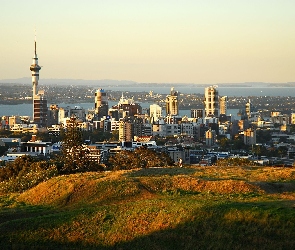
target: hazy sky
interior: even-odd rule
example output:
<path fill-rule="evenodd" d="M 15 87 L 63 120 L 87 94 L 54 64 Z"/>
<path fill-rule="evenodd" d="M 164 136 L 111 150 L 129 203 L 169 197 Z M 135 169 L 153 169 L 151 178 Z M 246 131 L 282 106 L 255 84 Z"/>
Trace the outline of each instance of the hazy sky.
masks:
<path fill-rule="evenodd" d="M 205 83 L 240 82 L 295 82 L 295 0 L 289 0 L 141 0 L 53 0 L 49 1 L 41 0 L 0 0 L 0 79 L 27 77 L 31 75 L 29 68 L 34 49 L 34 29 L 37 28 L 37 52 L 42 69 L 40 73 L 40 82 L 45 78 L 134 80 L 140 82 Z"/>

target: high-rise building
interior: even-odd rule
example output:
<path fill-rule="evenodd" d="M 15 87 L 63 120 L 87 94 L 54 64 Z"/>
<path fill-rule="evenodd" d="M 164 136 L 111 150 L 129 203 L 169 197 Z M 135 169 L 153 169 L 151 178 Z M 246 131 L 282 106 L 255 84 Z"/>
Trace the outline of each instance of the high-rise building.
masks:
<path fill-rule="evenodd" d="M 108 99 L 107 94 L 104 89 L 98 89 L 95 93 L 95 114 L 99 117 L 107 116 L 108 114 Z"/>
<path fill-rule="evenodd" d="M 44 93 L 43 91 L 39 91 L 37 96 L 36 94 L 33 100 L 33 105 L 34 111 L 33 109 L 34 119 L 34 123 L 38 124 L 41 127 L 46 127 L 47 125 L 47 115 L 48 111 L 47 104 L 47 100 L 44 95 Z"/>
<path fill-rule="evenodd" d="M 206 88 L 205 89 L 205 96 L 204 100 L 205 110 L 205 116 L 213 116 L 218 117 L 218 92 L 216 88 L 216 86 L 211 86 Z"/>
<path fill-rule="evenodd" d="M 220 115 L 226 115 L 227 113 L 227 104 L 228 98 L 227 96 L 224 96 L 220 97 L 219 103 L 220 107 Z"/>
<path fill-rule="evenodd" d="M 127 118 L 122 119 L 119 123 L 119 141 L 124 142 L 131 142 L 133 141 L 134 133 L 134 125 L 132 121 L 126 117 Z"/>
<path fill-rule="evenodd" d="M 150 104 L 150 117 L 153 118 L 153 121 L 157 121 L 161 116 L 162 118 L 162 107 L 156 104 L 152 104 L 151 106 Z"/>
<path fill-rule="evenodd" d="M 172 86 L 171 90 L 170 95 L 167 95 L 166 100 L 166 116 L 171 115 L 178 115 L 179 113 L 178 93 L 177 90 L 176 92 Z"/>
<path fill-rule="evenodd" d="M 34 46 L 34 53 L 32 65 L 31 64 L 30 69 L 32 73 L 33 94 L 33 120 L 35 124 L 36 122 L 39 126 L 43 127 L 47 126 L 47 112 L 48 110 L 47 105 L 47 101 L 44 94 L 44 91 L 39 91 L 37 94 L 37 90 L 39 78 L 39 72 L 41 68 L 38 64 L 38 59 L 36 51 L 36 37 L 35 35 Z"/>
<path fill-rule="evenodd" d="M 252 106 L 251 101 L 250 98 L 248 103 L 246 103 L 245 108 L 245 112 L 248 118 L 251 116 L 251 112 L 253 112 L 253 104 Z"/>
<path fill-rule="evenodd" d="M 216 132 L 215 130 L 211 130 L 211 127 L 210 129 L 206 131 L 205 135 L 206 141 L 206 146 L 212 147 L 211 146 L 215 145 L 216 141 Z"/>
<path fill-rule="evenodd" d="M 203 109 L 191 109 L 191 118 L 203 118 Z"/>
<path fill-rule="evenodd" d="M 54 125 L 59 124 L 59 119 L 58 121 L 59 115 L 59 108 L 57 104 L 51 104 L 48 111 L 48 115 L 47 118 L 48 122 L 48 126 L 50 126 Z"/>

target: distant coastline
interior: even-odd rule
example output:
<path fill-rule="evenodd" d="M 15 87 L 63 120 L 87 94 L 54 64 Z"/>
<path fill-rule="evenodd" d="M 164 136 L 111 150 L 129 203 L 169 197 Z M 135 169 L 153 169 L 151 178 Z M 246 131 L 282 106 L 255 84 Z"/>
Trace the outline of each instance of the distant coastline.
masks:
<path fill-rule="evenodd" d="M 184 83 L 178 82 L 180 83 L 165 82 L 161 83 L 153 82 L 138 82 L 130 80 L 124 80 L 102 79 L 95 80 L 75 79 L 53 79 L 55 78 L 48 79 L 44 78 L 44 79 L 40 78 L 39 84 L 42 85 L 52 84 L 53 85 L 57 84 L 60 85 L 83 85 L 108 87 L 125 86 L 159 86 L 163 87 L 168 86 L 186 86 L 201 87 L 205 87 L 209 86 L 216 85 L 220 87 L 233 87 L 237 88 L 244 87 L 250 87 L 254 88 L 259 87 L 295 87 L 295 82 L 284 82 L 280 83 L 262 82 L 236 82 L 211 83 L 213 84 L 205 83 Z M 0 85 L 11 84 L 31 84 L 31 77 L 22 77 L 24 78 L 12 79 L 4 79 L 0 80 Z"/>

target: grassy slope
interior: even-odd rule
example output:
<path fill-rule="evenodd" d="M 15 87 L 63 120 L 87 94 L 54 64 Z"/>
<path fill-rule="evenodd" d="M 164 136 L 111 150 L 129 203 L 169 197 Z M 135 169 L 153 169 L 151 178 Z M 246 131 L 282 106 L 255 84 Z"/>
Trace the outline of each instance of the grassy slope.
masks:
<path fill-rule="evenodd" d="M 246 167 L 197 167 L 182 169 L 153 169 L 99 173 L 89 173 L 55 177 L 21 194 L 8 194 L 0 196 L 0 249 L 165 249 L 295 249 L 295 185 L 294 181 L 295 169 L 288 168 Z"/>

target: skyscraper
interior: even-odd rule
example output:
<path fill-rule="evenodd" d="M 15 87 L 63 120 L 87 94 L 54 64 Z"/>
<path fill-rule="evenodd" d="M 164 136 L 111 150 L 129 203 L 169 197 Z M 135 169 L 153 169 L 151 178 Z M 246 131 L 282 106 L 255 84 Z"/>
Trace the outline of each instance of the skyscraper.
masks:
<path fill-rule="evenodd" d="M 41 68 L 38 64 L 38 59 L 36 51 L 36 37 L 35 35 L 34 46 L 34 55 L 32 64 L 30 67 L 30 69 L 32 73 L 33 95 L 33 120 L 35 124 L 36 122 L 39 126 L 43 127 L 47 126 L 47 112 L 48 110 L 47 105 L 47 101 L 44 94 L 44 91 L 37 92 L 38 83 L 39 79 L 39 72 Z"/>
<path fill-rule="evenodd" d="M 216 86 L 211 86 L 206 88 L 205 89 L 205 96 L 204 100 L 205 110 L 205 116 L 213 116 L 218 117 L 218 91 L 216 90 Z"/>
<path fill-rule="evenodd" d="M 108 99 L 107 94 L 104 89 L 98 89 L 95 93 L 95 114 L 96 114 L 100 117 L 107 116 L 108 114 Z"/>
<path fill-rule="evenodd" d="M 170 115 L 178 115 L 179 113 L 178 95 L 178 92 L 174 90 L 173 86 L 171 89 L 170 95 L 167 95 L 166 100 L 166 116 Z"/>
<path fill-rule="evenodd" d="M 153 121 L 157 121 L 162 115 L 162 107 L 156 104 L 152 104 L 151 106 L 150 104 L 150 117 L 153 118 Z"/>
<path fill-rule="evenodd" d="M 246 102 L 245 108 L 245 112 L 247 117 L 250 118 L 251 114 L 252 111 L 253 113 L 252 107 L 253 109 L 253 106 L 250 99 L 249 98 L 249 102 L 247 104 Z"/>
<path fill-rule="evenodd" d="M 44 94 L 44 91 L 39 91 L 37 95 L 36 94 L 33 100 L 33 106 L 34 110 L 33 111 L 34 119 L 34 123 L 38 124 L 41 127 L 45 127 L 48 125 L 47 122 L 47 112 L 48 114 L 47 100 Z"/>
<path fill-rule="evenodd" d="M 224 96 L 220 97 L 219 103 L 220 105 L 220 115 L 226 115 L 227 113 L 227 100 L 228 100 L 227 96 Z"/>

